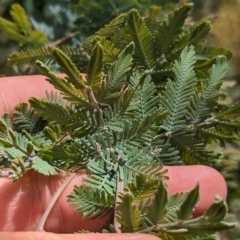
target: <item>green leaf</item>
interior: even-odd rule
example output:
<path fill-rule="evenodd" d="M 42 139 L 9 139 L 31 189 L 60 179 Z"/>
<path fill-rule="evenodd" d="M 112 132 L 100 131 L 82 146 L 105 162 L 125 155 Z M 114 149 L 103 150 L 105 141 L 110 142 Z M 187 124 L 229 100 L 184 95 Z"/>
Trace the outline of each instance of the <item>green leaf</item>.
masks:
<path fill-rule="evenodd" d="M 122 13 L 114 19 L 109 23 L 104 26 L 104 27 L 97 31 L 95 35 L 89 37 L 84 41 L 83 46 L 85 49 L 92 50 L 92 42 L 95 37 L 98 36 L 106 37 L 107 38 L 112 35 L 115 31 L 123 26 L 125 22 L 125 20 L 127 13 Z"/>
<path fill-rule="evenodd" d="M 225 107 L 216 114 L 216 118 L 220 120 L 235 119 L 239 117 L 240 105 L 239 101 L 238 103 L 235 103 L 229 106 L 223 106 Z"/>
<path fill-rule="evenodd" d="M 164 218 L 167 213 L 167 208 L 168 196 L 166 187 L 163 182 L 160 182 L 160 183 L 153 199 L 149 206 L 147 208 L 147 218 L 155 225 L 159 224 L 159 223 L 163 222 Z"/>
<path fill-rule="evenodd" d="M 66 78 L 69 83 L 73 84 L 74 87 L 80 89 L 86 88 L 87 86 L 80 72 L 77 68 L 73 63 L 70 58 L 59 49 L 57 48 L 53 48 L 52 53 L 56 61 L 60 67 L 60 71 L 61 71 L 67 75 Z"/>
<path fill-rule="evenodd" d="M 220 222 L 222 223 L 208 224 L 192 224 L 187 227 L 188 231 L 195 234 L 195 235 L 202 234 L 213 234 L 217 232 L 218 231 L 228 230 L 231 229 L 235 227 L 235 224 L 231 223 Z"/>
<path fill-rule="evenodd" d="M 196 165 L 200 164 L 207 165 L 211 165 L 218 160 L 219 156 L 218 154 L 215 154 L 211 151 L 207 151 L 206 148 L 206 144 L 203 139 L 198 137 L 193 134 L 190 134 L 183 132 L 176 135 L 172 136 L 170 142 L 178 149 L 181 156 L 182 161 L 187 164 L 190 165 Z"/>
<path fill-rule="evenodd" d="M 11 7 L 10 14 L 15 23 L 22 31 L 26 31 L 27 32 L 31 30 L 31 25 L 23 8 L 18 4 L 13 4 Z"/>
<path fill-rule="evenodd" d="M 190 104 L 190 100 L 195 91 L 196 82 L 195 73 L 193 69 L 196 61 L 195 58 L 195 52 L 193 47 L 186 47 L 182 52 L 178 61 L 175 61 L 173 68 L 174 77 L 174 81 L 169 79 L 163 92 L 161 99 L 162 106 L 168 110 L 168 114 L 166 118 L 163 123 L 164 129 L 171 133 L 179 131 L 182 129 L 186 128 L 186 123 L 185 116 L 187 112 L 187 108 Z"/>
<path fill-rule="evenodd" d="M 16 106 L 15 105 L 15 110 L 13 113 L 14 117 L 13 121 L 17 130 L 20 131 L 26 130 L 27 131 L 30 133 L 35 133 L 41 131 L 44 127 L 46 123 L 44 122 L 42 118 L 39 117 L 29 105 L 30 104 L 25 103 L 21 103 Z"/>
<path fill-rule="evenodd" d="M 70 107 L 65 107 L 45 100 L 41 100 L 31 97 L 29 101 L 34 110 L 42 117 L 48 121 L 52 121 L 57 124 L 61 125 L 65 130 L 70 130 L 69 134 L 73 136 L 77 136 L 79 137 L 85 134 L 91 134 L 96 131 L 99 122 L 102 118 L 102 114 L 101 110 L 97 110 L 93 113 L 80 110 L 73 109 Z"/>
<path fill-rule="evenodd" d="M 148 29 L 145 24 L 137 10 L 132 10 L 128 13 L 127 26 L 127 33 L 126 37 L 127 37 L 129 42 L 133 41 L 135 46 L 135 50 L 133 56 L 135 64 L 136 63 L 140 66 L 145 68 L 146 69 L 151 69 L 154 67 L 155 63 L 155 57 L 153 41 L 153 37 Z"/>
<path fill-rule="evenodd" d="M 59 173 L 56 171 L 60 169 L 57 169 L 53 166 L 51 165 L 47 162 L 38 157 L 36 157 L 33 162 L 32 167 L 34 169 L 38 172 L 45 175 L 56 175 Z"/>
<path fill-rule="evenodd" d="M 18 4 L 13 4 L 11 7 L 10 14 L 13 19 L 13 22 L 8 21 L 3 18 L 0 18 L 0 27 L 3 31 L 6 36 L 12 40 L 14 40 L 24 45 L 29 44 L 29 45 L 38 46 L 45 44 L 47 40 L 46 36 L 42 33 L 37 31 L 33 31 L 32 28 L 31 24 L 23 8 Z"/>
<path fill-rule="evenodd" d="M 61 93 L 64 97 L 64 99 L 66 99 L 72 103 L 82 105 L 86 107 L 90 107 L 91 105 L 88 100 L 86 96 L 86 95 L 82 89 L 77 89 L 64 79 L 55 75 L 48 67 L 41 62 L 37 60 L 36 64 L 41 70 L 44 75 L 48 77 L 46 80 L 52 84 L 57 90 L 61 91 Z"/>
<path fill-rule="evenodd" d="M 79 214 L 83 214 L 83 219 L 93 219 L 106 216 L 108 214 L 112 211 L 113 211 L 115 204 L 115 199 L 113 195 L 108 194 L 104 191 L 98 189 L 94 189 L 87 187 L 79 186 L 81 187 L 75 186 L 74 187 L 73 191 L 68 197 L 68 201 L 72 206 L 76 206 L 76 212 Z"/>
<path fill-rule="evenodd" d="M 44 128 L 43 132 L 45 137 L 53 142 L 57 141 L 61 136 L 62 132 L 60 126 L 56 124 L 52 124 L 50 123 L 49 125 Z"/>
<path fill-rule="evenodd" d="M 158 50 L 160 56 L 170 50 L 170 49 L 177 38 L 182 32 L 183 25 L 185 21 L 188 16 L 191 9 L 192 9 L 193 5 L 192 3 L 187 3 L 176 9 L 170 13 L 168 15 L 166 19 L 158 26 L 156 34 L 156 46 Z"/>
<path fill-rule="evenodd" d="M 11 140 L 10 142 L 10 140 L 5 138 L 1 138 L 1 135 L 0 138 L 0 145 L 1 145 L 5 148 L 9 148 L 13 147 L 13 144 Z"/>
<path fill-rule="evenodd" d="M 202 47 L 204 48 L 197 49 L 196 52 L 196 58 L 199 59 L 206 59 L 220 57 L 220 55 L 222 55 L 229 59 L 230 58 L 232 57 L 232 53 L 230 51 L 223 48 L 207 47 Z"/>
<path fill-rule="evenodd" d="M 115 99 L 121 92 L 121 90 L 126 82 L 126 79 L 127 75 L 131 69 L 133 63 L 132 62 L 132 56 L 134 49 L 134 44 L 130 43 L 118 56 L 116 61 L 114 62 L 109 70 L 108 74 L 106 78 L 106 87 L 102 86 L 101 91 L 102 98 L 104 98 L 100 100 L 106 103 L 111 102 L 113 98 Z"/>
<path fill-rule="evenodd" d="M 63 168 L 69 168 L 73 166 L 73 165 L 82 168 L 87 162 L 86 156 L 83 156 L 83 151 L 79 150 L 80 146 L 74 143 L 70 144 L 59 143 L 55 145 L 47 145 L 42 147 L 39 151 L 39 156 L 43 159 L 51 163 L 51 165 Z"/>
<path fill-rule="evenodd" d="M 197 99 L 193 107 L 195 108 L 194 111 L 194 118 L 193 123 L 195 124 L 201 121 L 201 122 L 207 118 L 212 116 L 211 115 L 212 111 L 218 100 L 220 95 L 220 87 L 222 86 L 223 80 L 223 79 L 226 75 L 227 71 L 227 67 L 226 58 L 224 57 L 217 57 L 216 59 L 216 63 L 212 65 L 211 70 L 210 68 L 209 78 L 203 87 L 200 97 L 196 98 Z"/>
<path fill-rule="evenodd" d="M 157 93 L 156 87 L 152 81 L 151 83 L 151 78 L 148 74 L 144 79 L 141 88 L 139 88 L 135 91 L 134 98 L 132 101 L 136 101 L 136 107 L 134 113 L 139 117 L 142 119 L 155 112 L 159 109 L 160 102 L 160 98 L 158 97 L 156 93 Z M 130 78 L 131 83 L 132 82 L 136 75 Z M 135 73 L 133 74 L 138 74 L 136 73 Z M 133 87 L 138 87 L 136 86 L 135 86 Z"/>
<path fill-rule="evenodd" d="M 134 232 L 138 231 L 142 224 L 143 220 L 141 216 L 141 212 L 139 211 L 134 203 L 134 200 L 132 195 L 127 193 L 123 194 L 118 197 L 122 200 L 121 201 L 118 206 L 117 217 L 117 221 L 121 224 L 121 228 L 122 232 Z"/>
<path fill-rule="evenodd" d="M 149 29 L 152 34 L 155 34 L 155 32 L 161 21 L 162 17 L 161 12 L 162 14 L 162 8 L 159 6 L 150 6 L 146 11 L 144 14 L 143 18 L 146 25 L 148 29 Z"/>
<path fill-rule="evenodd" d="M 10 39 L 18 42 L 22 44 L 29 44 L 29 39 L 20 32 L 17 30 L 19 30 L 17 26 L 11 22 L 6 20 L 2 18 L 0 18 L 0 29 L 4 31 L 2 32 Z"/>
<path fill-rule="evenodd" d="M 93 43 L 95 43 L 94 46 L 97 42 L 98 43 L 102 46 L 104 55 L 103 56 L 104 63 L 108 64 L 109 65 L 116 61 L 117 58 L 120 52 L 119 49 L 117 49 L 111 41 L 109 41 L 104 37 L 103 37 L 98 36 L 94 38 Z"/>
<path fill-rule="evenodd" d="M 154 179 L 149 179 L 147 176 L 147 175 L 140 174 L 135 176 L 134 182 L 128 184 L 128 187 L 132 194 L 134 198 L 134 202 L 141 201 L 150 197 L 155 193 L 158 187 L 158 180 Z"/>
<path fill-rule="evenodd" d="M 33 145 L 29 142 L 27 145 L 26 152 L 27 150 L 27 156 L 30 156 L 32 153 L 34 149 Z"/>
<path fill-rule="evenodd" d="M 227 210 L 227 205 L 225 201 L 219 197 L 216 197 L 216 199 L 214 203 L 205 211 L 203 215 L 207 221 L 208 222 L 212 223 L 221 222 L 224 218 L 226 214 L 228 209 Z"/>
<path fill-rule="evenodd" d="M 179 211 L 177 211 L 178 216 L 180 220 L 186 220 L 190 218 L 193 211 L 194 211 L 195 207 L 197 204 L 199 200 L 199 186 L 198 184 L 195 188 L 188 193 L 186 198 L 182 204 L 181 205 Z"/>
<path fill-rule="evenodd" d="M 187 46 L 193 45 L 193 46 L 197 47 L 201 47 L 205 46 L 206 42 L 206 38 L 208 35 L 210 31 L 210 23 L 206 21 L 204 21 L 196 24 L 190 27 L 184 34 L 180 35 L 179 39 L 175 41 L 175 42 L 172 49 L 171 50 L 170 58 L 173 59 L 175 59 L 182 50 L 183 49 Z"/>
<path fill-rule="evenodd" d="M 87 167 L 89 173 L 90 174 L 85 177 L 85 185 L 92 188 L 98 189 L 102 191 L 104 190 L 107 194 L 114 195 L 116 187 L 116 176 L 111 176 L 111 172 L 112 168 L 106 165 L 105 166 L 105 168 L 101 167 L 105 164 L 102 160 L 97 161 L 87 159 L 88 162 Z"/>
<path fill-rule="evenodd" d="M 41 100 L 33 97 L 29 99 L 29 101 L 33 109 L 41 116 L 45 119 L 49 121 L 53 121 L 61 125 L 70 125 L 74 128 L 77 126 L 81 125 L 81 120 L 80 116 L 77 116 L 75 111 L 69 107 L 65 108 L 62 106 L 45 100 Z"/>
<path fill-rule="evenodd" d="M 14 52 L 9 55 L 7 64 L 12 65 L 34 64 L 37 60 L 42 62 L 48 65 L 55 63 L 54 58 L 52 54 L 52 51 L 53 47 L 48 46 L 40 47 L 32 49 L 23 50 Z M 73 60 L 73 59 L 86 58 L 86 54 L 82 49 L 65 46 L 61 46 L 57 47 L 62 51 Z"/>
<path fill-rule="evenodd" d="M 7 135 L 8 131 L 8 128 L 4 119 L 2 118 L 0 118 L 0 133 L 4 135 Z"/>
<path fill-rule="evenodd" d="M 88 86 L 93 88 L 94 89 L 98 88 L 100 86 L 102 77 L 103 75 L 103 60 L 104 52 L 102 46 L 98 43 L 97 43 L 92 52 L 92 54 L 89 62 L 87 68 L 86 72 L 87 74 L 87 78 L 86 76 Z"/>

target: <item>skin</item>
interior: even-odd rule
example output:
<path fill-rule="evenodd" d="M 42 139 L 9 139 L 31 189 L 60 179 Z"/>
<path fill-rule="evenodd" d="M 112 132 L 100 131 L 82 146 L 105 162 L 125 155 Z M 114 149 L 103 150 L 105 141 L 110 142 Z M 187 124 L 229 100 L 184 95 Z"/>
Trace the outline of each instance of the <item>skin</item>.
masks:
<path fill-rule="evenodd" d="M 15 183 L 7 179 L 0 179 L 0 238 L 1 240 L 32 239 L 39 239 L 43 240 L 47 239 L 70 240 L 79 239 L 79 235 L 73 234 L 67 234 L 78 230 L 82 228 L 92 231 L 99 231 L 109 219 L 109 215 L 102 219 L 92 221 L 88 220 L 83 220 L 81 216 L 75 214 L 75 209 L 66 202 L 66 197 L 71 192 L 74 185 L 78 185 L 83 183 L 83 173 L 78 175 L 71 181 L 54 206 L 45 224 L 44 228 L 46 232 L 34 232 L 40 219 L 50 200 L 66 176 L 53 176 L 47 177 L 39 174 L 33 171 L 29 171 L 25 176 Z M 219 195 L 225 199 L 227 194 L 226 184 L 222 176 L 215 170 L 209 167 L 203 166 L 184 166 L 178 167 L 168 167 L 168 173 L 169 179 L 167 182 L 169 194 L 189 191 L 199 183 L 200 185 L 200 202 L 194 213 L 195 217 L 201 215 L 211 204 L 214 200 L 215 195 Z M 44 97 L 46 90 L 53 90 L 53 87 L 46 81 L 44 76 L 24 76 L 4 78 L 0 78 L 0 116 L 5 112 L 12 112 L 15 105 L 20 102 L 27 102 L 28 98 L 32 96 L 40 98 Z M 146 239 L 151 240 L 158 239 L 152 236 L 137 234 L 83 234 L 80 239 L 89 240 L 118 240 L 122 239 L 141 240 Z"/>

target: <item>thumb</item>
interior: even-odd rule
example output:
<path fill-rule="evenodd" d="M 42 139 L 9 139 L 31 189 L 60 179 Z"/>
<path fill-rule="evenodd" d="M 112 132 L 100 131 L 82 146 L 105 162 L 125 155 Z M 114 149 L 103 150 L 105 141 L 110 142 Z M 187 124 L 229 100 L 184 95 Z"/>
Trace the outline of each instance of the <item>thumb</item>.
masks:
<path fill-rule="evenodd" d="M 28 102 L 29 97 L 43 98 L 45 96 L 45 92 L 48 91 L 54 90 L 54 88 L 49 82 L 44 79 L 47 77 L 40 75 L 33 75 L 31 76 L 22 76 L 6 77 L 0 78 L 0 116 L 7 112 L 8 113 L 12 112 L 15 106 L 20 103 L 23 102 Z M 59 75 L 62 76 L 64 75 Z"/>
<path fill-rule="evenodd" d="M 160 239 L 151 235 L 141 234 L 127 234 L 129 233 L 123 234 L 81 234 L 81 236 L 78 235 L 80 234 L 55 234 L 51 233 L 23 232 L 16 232 L 12 233 L 2 232 L 4 233 L 0 233 L 0 239 L 3 240 L 17 240 L 21 239 L 28 240 L 50 240 L 48 239 L 55 240 L 79 240 L 80 238 L 83 240 L 155 240 Z"/>
<path fill-rule="evenodd" d="M 45 176 L 29 170 L 26 175 L 20 179 L 15 184 L 8 179 L 0 179 L 0 188 L 1 192 L 0 199 L 0 231 L 31 231 L 35 230 L 43 214 L 55 192 L 65 180 L 66 176 Z M 191 190 L 198 182 L 200 186 L 200 201 L 196 211 L 196 216 L 201 214 L 214 202 L 214 196 L 218 194 L 224 198 L 226 197 L 226 184 L 222 176 L 215 170 L 209 167 L 203 166 L 188 166 L 176 167 L 168 167 L 168 173 L 169 179 L 167 182 L 169 195 L 178 192 L 186 192 Z M 59 233 L 70 233 L 79 230 L 88 230 L 93 232 L 100 231 L 107 223 L 109 219 L 109 215 L 101 219 L 91 220 L 82 219 L 82 215 L 76 215 L 74 208 L 67 203 L 67 197 L 72 191 L 74 185 L 82 185 L 84 180 L 84 173 L 80 173 L 70 182 L 57 201 L 48 217 L 44 227 L 44 230 Z"/>

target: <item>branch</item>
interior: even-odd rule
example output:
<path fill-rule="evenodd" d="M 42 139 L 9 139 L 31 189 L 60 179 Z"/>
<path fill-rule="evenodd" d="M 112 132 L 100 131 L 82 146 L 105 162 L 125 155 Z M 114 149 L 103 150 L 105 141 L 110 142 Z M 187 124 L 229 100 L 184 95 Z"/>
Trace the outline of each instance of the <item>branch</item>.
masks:
<path fill-rule="evenodd" d="M 36 229 L 37 232 L 43 232 L 44 230 L 44 226 L 47 218 L 55 203 L 63 191 L 70 182 L 76 175 L 76 173 L 72 173 L 65 181 L 60 187 L 54 195 L 44 213 L 42 216 Z"/>

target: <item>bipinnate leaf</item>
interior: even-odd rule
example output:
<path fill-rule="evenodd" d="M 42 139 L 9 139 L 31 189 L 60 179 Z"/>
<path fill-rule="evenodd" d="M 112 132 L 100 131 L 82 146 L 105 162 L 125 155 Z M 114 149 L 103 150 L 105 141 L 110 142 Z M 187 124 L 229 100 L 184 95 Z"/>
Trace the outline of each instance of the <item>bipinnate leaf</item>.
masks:
<path fill-rule="evenodd" d="M 209 234 L 213 234 L 219 231 L 227 230 L 231 229 L 235 227 L 235 224 L 233 223 L 218 222 L 220 223 L 204 224 L 192 224 L 187 227 L 187 228 L 189 232 L 194 234 L 197 235 Z"/>
<path fill-rule="evenodd" d="M 115 31 L 123 26 L 125 22 L 125 20 L 127 13 L 122 13 L 110 22 L 104 26 L 104 27 L 97 31 L 96 35 L 99 36 L 105 37 L 107 38 L 115 32 Z M 90 36 L 84 41 L 83 46 L 85 49 L 92 50 L 92 44 L 95 37 L 96 36 Z"/>
<path fill-rule="evenodd" d="M 97 43 L 99 43 L 103 48 L 104 52 L 103 59 L 105 64 L 107 65 L 111 65 L 117 58 L 120 52 L 119 49 L 116 48 L 112 42 L 108 40 L 104 37 L 96 36 L 93 41 L 94 45 Z"/>
<path fill-rule="evenodd" d="M 179 60 L 176 60 L 172 69 L 174 74 L 174 80 L 169 79 L 163 92 L 161 99 L 162 106 L 168 110 L 168 114 L 163 123 L 163 128 L 171 133 L 177 132 L 181 129 L 186 128 L 186 124 L 185 115 L 188 109 L 187 108 L 190 104 L 190 100 L 195 91 L 195 87 L 197 83 L 194 70 L 194 65 L 196 61 L 194 48 L 192 47 L 186 47 L 182 52 L 180 56 Z"/>
<path fill-rule="evenodd" d="M 125 49 L 118 55 L 117 59 L 112 65 L 106 78 L 106 89 L 102 88 L 101 94 L 102 92 L 104 95 L 104 102 L 111 100 L 112 98 L 116 98 L 120 93 L 126 81 L 127 74 L 128 74 L 131 69 L 133 64 L 133 60 L 132 55 L 134 51 L 134 43 L 129 43 L 131 44 L 127 45 Z"/>
<path fill-rule="evenodd" d="M 52 54 L 53 47 L 49 46 L 42 46 L 44 47 L 33 48 L 19 51 L 11 53 L 8 58 L 8 64 L 12 66 L 13 65 L 33 64 L 38 60 L 48 65 L 55 63 L 54 58 Z M 57 48 L 64 52 L 64 54 L 65 54 L 73 59 L 85 58 L 87 57 L 85 52 L 81 49 L 67 46 L 60 46 Z"/>
<path fill-rule="evenodd" d="M 180 36 L 175 42 L 172 47 L 171 52 L 169 57 L 173 59 L 175 59 L 183 49 L 187 46 L 193 45 L 195 47 L 201 47 L 205 46 L 206 42 L 206 38 L 208 35 L 210 31 L 210 23 L 206 21 L 203 21 L 192 26 L 184 33 L 180 35 Z"/>
<path fill-rule="evenodd" d="M 13 22 L 12 22 L 0 17 L 0 29 L 2 29 L 4 34 L 10 39 L 16 41 L 21 44 L 24 45 L 40 46 L 46 43 L 47 39 L 45 35 L 43 33 L 33 30 L 30 22 L 28 18 L 24 9 L 18 4 L 13 4 L 11 7 L 10 14 L 13 20 Z"/>
<path fill-rule="evenodd" d="M 90 104 L 85 93 L 81 90 L 83 89 L 77 89 L 70 83 L 65 79 L 57 76 L 44 64 L 40 61 L 36 61 L 36 64 L 40 69 L 44 75 L 48 77 L 46 80 L 54 86 L 55 88 L 56 89 L 60 91 L 64 98 L 74 104 L 77 104 L 82 105 L 85 107 L 89 107 Z"/>
<path fill-rule="evenodd" d="M 137 202 L 137 201 L 141 201 L 150 197 L 155 193 L 158 187 L 158 180 L 156 179 L 152 179 L 147 177 L 147 175 L 140 174 L 135 176 L 134 182 L 128 184 L 129 191 L 130 190 L 134 197 L 134 201 Z"/>
<path fill-rule="evenodd" d="M 86 88 L 87 86 L 80 72 L 75 65 L 67 55 L 63 53 L 64 52 L 57 48 L 53 48 L 52 53 L 53 57 L 54 55 L 55 60 L 58 64 L 60 68 L 60 71 L 66 74 L 67 75 L 66 78 L 69 83 L 73 84 L 74 87 L 80 89 Z"/>
<path fill-rule="evenodd" d="M 31 108 L 29 104 L 25 103 L 21 103 L 16 106 L 15 105 L 15 110 L 13 113 L 14 117 L 14 121 L 13 122 L 15 126 L 15 128 L 19 131 L 27 130 L 29 133 L 35 133 L 42 130 L 44 128 L 45 124 L 45 123 L 42 118 L 41 118 L 34 112 L 33 108 Z"/>
<path fill-rule="evenodd" d="M 184 23 L 189 14 L 190 10 L 192 9 L 193 5 L 192 3 L 187 3 L 176 9 L 170 13 L 168 15 L 164 21 L 158 26 L 156 34 L 156 46 L 158 50 L 160 56 L 166 52 L 171 48 L 173 44 L 176 40 L 179 35 L 181 34 L 183 26 Z"/>
<path fill-rule="evenodd" d="M 95 189 L 87 187 L 79 186 L 74 186 L 73 192 L 68 196 L 68 201 L 72 206 L 76 206 L 76 212 L 79 214 L 83 214 L 83 218 L 86 219 L 93 219 L 101 217 L 103 217 L 107 214 L 113 211 L 114 206 L 115 202 L 115 197 L 109 194 L 108 194 L 104 191 L 99 189 Z"/>
<path fill-rule="evenodd" d="M 197 58 L 200 59 L 208 59 L 215 58 L 221 56 L 221 55 L 226 57 L 228 59 L 232 57 L 232 53 L 230 51 L 223 48 L 217 48 L 208 46 L 206 47 L 205 47 L 198 49 L 197 54 Z"/>
<path fill-rule="evenodd" d="M 9 130 L 11 130 L 12 133 L 12 130 L 7 127 L 7 126 L 3 118 L 0 118 L 0 145 L 1 145 L 6 148 L 10 148 L 13 147 L 14 143 L 13 143 L 11 135 L 9 134 Z"/>
<path fill-rule="evenodd" d="M 49 125 L 44 128 L 43 132 L 45 137 L 53 142 L 57 141 L 61 136 L 61 130 L 60 126 L 56 124 L 52 124 L 50 123 Z"/>
<path fill-rule="evenodd" d="M 104 54 L 102 46 L 98 43 L 97 43 L 93 49 L 91 57 L 86 70 L 87 76 L 87 78 L 86 76 L 88 86 L 94 89 L 98 88 L 99 87 L 101 83 L 101 79 L 103 75 L 103 60 Z"/>
<path fill-rule="evenodd" d="M 60 105 L 45 100 L 41 100 L 33 97 L 29 99 L 29 101 L 33 109 L 41 116 L 48 121 L 53 121 L 61 125 L 71 125 L 74 127 L 76 127 L 75 123 L 79 126 L 81 124 L 81 120 L 76 115 L 74 111 L 70 108 L 66 108 Z"/>
<path fill-rule="evenodd" d="M 53 166 L 51 165 L 47 162 L 38 157 L 36 157 L 33 162 L 32 167 L 34 169 L 38 172 L 45 175 L 56 175 L 58 174 L 57 169 Z"/>
<path fill-rule="evenodd" d="M 197 185 L 194 189 L 189 192 L 186 198 L 182 204 L 177 212 L 177 214 L 180 220 L 186 220 L 190 218 L 199 200 L 199 185 Z"/>
<path fill-rule="evenodd" d="M 118 209 L 116 213 L 117 215 L 117 220 L 121 225 L 121 231 L 124 232 L 134 232 L 138 231 L 142 224 L 143 220 L 141 216 L 141 213 L 136 206 L 134 202 L 134 199 L 132 195 L 128 193 L 124 193 L 124 194 L 119 196 L 121 200 L 121 201 L 118 206 Z"/>
<path fill-rule="evenodd" d="M 3 118 L 0 118 L 0 132 L 2 135 L 6 135 L 8 131 L 7 125 L 6 124 Z"/>
<path fill-rule="evenodd" d="M 229 106 L 225 106 L 224 109 L 223 109 L 216 114 L 216 118 L 220 120 L 225 120 L 229 118 L 230 119 L 236 119 L 238 118 L 238 114 L 240 110 L 240 103 L 238 102 Z"/>
<path fill-rule="evenodd" d="M 27 31 L 27 32 L 31 30 L 31 23 L 30 23 L 24 10 L 19 4 L 13 4 L 11 7 L 10 14 L 16 25 L 22 30 Z"/>
<path fill-rule="evenodd" d="M 202 94 L 201 95 L 198 99 L 195 104 L 195 116 L 194 123 L 198 123 L 201 120 L 211 117 L 211 113 L 219 98 L 220 94 L 220 86 L 221 88 L 223 82 L 223 78 L 225 77 L 227 72 L 227 68 L 226 57 L 221 56 L 216 58 L 216 63 L 212 65 L 212 66 L 209 73 L 209 78 L 206 83 L 202 90 Z"/>
<path fill-rule="evenodd" d="M 30 156 L 32 153 L 34 149 L 33 145 L 29 142 L 27 145 L 26 152 L 27 152 L 27 156 Z"/>
<path fill-rule="evenodd" d="M 221 222 L 224 218 L 227 212 L 227 205 L 225 201 L 223 201 L 223 199 L 218 196 L 217 196 L 215 201 L 210 207 L 210 208 L 205 211 L 204 216 L 207 222 L 213 223 L 216 222 Z"/>
<path fill-rule="evenodd" d="M 162 17 L 161 12 L 162 14 L 162 8 L 159 6 L 153 5 L 148 8 L 144 14 L 144 16 L 143 18 L 145 23 L 147 27 L 150 31 L 153 35 L 154 34 L 159 25 L 159 24 L 161 21 Z"/>
<path fill-rule="evenodd" d="M 151 33 L 146 26 L 146 25 L 137 10 L 131 10 L 128 15 L 128 19 L 127 30 L 128 35 L 125 37 L 129 37 L 129 42 L 134 42 L 135 48 L 133 56 L 135 62 L 146 69 L 151 69 L 154 67 L 155 63 L 155 57 L 153 41 L 153 37 Z"/>
<path fill-rule="evenodd" d="M 154 224 L 158 224 L 162 222 L 167 212 L 167 205 L 168 199 L 166 187 L 163 182 L 160 182 L 160 183 L 153 199 L 149 206 L 147 208 L 147 216 L 150 221 Z"/>

